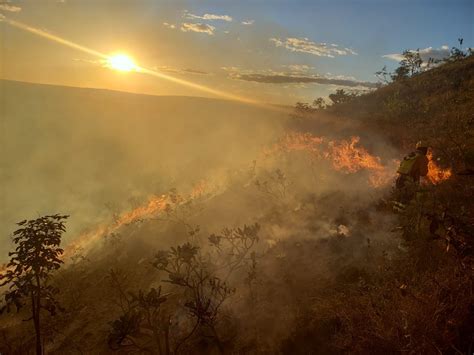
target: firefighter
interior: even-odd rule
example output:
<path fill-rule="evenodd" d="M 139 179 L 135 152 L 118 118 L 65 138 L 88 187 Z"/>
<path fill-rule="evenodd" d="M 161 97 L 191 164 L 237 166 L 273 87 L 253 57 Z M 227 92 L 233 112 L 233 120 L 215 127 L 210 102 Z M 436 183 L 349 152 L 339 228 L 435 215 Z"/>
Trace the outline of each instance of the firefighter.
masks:
<path fill-rule="evenodd" d="M 427 156 L 428 149 L 428 145 L 423 141 L 419 141 L 416 145 L 416 150 L 405 157 L 402 161 L 397 171 L 399 175 L 396 181 L 396 186 L 398 190 L 404 187 L 408 184 L 412 184 L 419 185 L 421 177 L 425 177 L 428 173 L 428 164 L 429 162 Z"/>
<path fill-rule="evenodd" d="M 396 180 L 396 200 L 393 207 L 397 212 L 405 209 L 407 203 L 413 199 L 417 192 L 421 177 L 425 177 L 428 173 L 428 164 L 429 162 L 427 157 L 428 145 L 425 141 L 419 141 L 416 145 L 416 150 L 405 157 L 401 162 L 397 172 L 399 174 Z"/>

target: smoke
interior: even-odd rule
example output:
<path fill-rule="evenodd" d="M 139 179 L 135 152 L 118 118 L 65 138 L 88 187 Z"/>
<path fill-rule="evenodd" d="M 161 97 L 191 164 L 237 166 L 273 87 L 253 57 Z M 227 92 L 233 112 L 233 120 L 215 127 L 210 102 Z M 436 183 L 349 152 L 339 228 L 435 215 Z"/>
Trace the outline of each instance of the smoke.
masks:
<path fill-rule="evenodd" d="M 41 86 L 5 82 L 5 125 L 10 134 L 4 142 L 5 153 L 2 163 L 8 173 L 1 176 L 5 201 L 0 215 L 9 233 L 14 227 L 13 221 L 53 212 L 71 214 L 65 241 L 65 265 L 59 280 L 77 279 L 77 273 L 92 284 L 79 291 L 79 303 L 94 299 L 95 308 L 111 311 L 93 315 L 94 324 L 107 324 L 114 313 L 110 292 L 103 280 L 110 268 L 125 270 L 129 276 L 128 287 L 146 289 L 155 285 L 164 277 L 149 265 L 155 253 L 186 242 L 198 245 L 204 255 L 213 253 L 207 237 L 224 229 L 257 223 L 261 226 L 258 243 L 254 250 L 257 256 L 256 280 L 250 286 L 248 282 L 248 264 L 236 270 L 228 280 L 238 291 L 224 308 L 239 325 L 239 342 L 251 341 L 257 330 L 270 352 L 274 351 L 280 340 L 298 324 L 299 314 L 307 312 L 302 303 L 310 291 L 321 291 L 329 280 L 335 280 L 348 265 L 362 265 L 369 251 L 396 250 L 396 242 L 391 231 L 393 215 L 377 209 L 378 200 L 390 189 L 394 172 L 391 161 L 398 153 L 383 140 L 367 131 L 362 135 L 357 125 L 323 116 L 316 118 L 306 134 L 288 130 L 288 117 L 275 112 L 228 102 L 198 98 L 166 97 L 160 98 L 103 91 Z M 87 318 L 77 317 L 76 329 L 88 329 Z M 165 286 L 165 293 L 173 289 Z"/>
<path fill-rule="evenodd" d="M 205 177 L 238 167 L 254 158 L 265 144 L 271 141 L 282 127 L 283 115 L 257 108 L 220 100 L 180 97 L 156 97 L 99 90 L 59 87 L 3 81 L 1 86 L 3 131 L 1 167 L 2 201 L 0 213 L 2 235 L 7 236 L 14 230 L 16 221 L 57 212 L 71 214 L 65 243 L 86 230 L 110 220 L 114 213 L 121 213 L 134 205 L 146 203 L 151 195 L 161 195 L 171 188 L 189 189 Z M 0 250 L 5 257 L 10 246 L 3 244 Z"/>
<path fill-rule="evenodd" d="M 167 188 L 178 186 L 177 190 L 164 193 L 149 191 L 146 200 L 137 201 L 135 206 L 115 211 L 115 220 L 101 223 L 77 237 L 67 250 L 68 256 L 76 250 L 101 245 L 100 241 L 109 234 L 120 232 L 122 228 L 134 223 L 150 220 L 157 220 L 177 223 L 186 226 L 181 232 L 181 238 L 173 237 L 175 244 L 186 241 L 188 231 L 194 226 L 200 226 L 203 237 L 225 227 L 257 222 L 262 223 L 264 234 L 262 245 L 270 246 L 282 240 L 311 235 L 314 240 L 336 235 L 351 236 L 350 220 L 344 223 L 335 222 L 341 210 L 363 210 L 369 208 L 389 188 L 395 174 L 394 162 L 386 157 L 394 151 L 384 147 L 380 153 L 384 158 L 370 152 L 361 145 L 359 137 L 341 138 L 336 131 L 333 136 L 318 137 L 308 133 L 284 132 L 279 128 L 268 135 L 267 144 L 252 144 L 259 149 L 251 154 L 238 155 L 245 146 L 236 147 L 232 160 L 218 163 L 212 168 L 198 170 L 194 165 L 192 172 L 183 169 L 181 179 L 173 178 Z M 202 147 L 197 151 L 204 156 L 209 157 L 218 145 L 227 144 L 225 132 L 218 132 L 218 141 L 211 147 Z M 190 211 L 186 216 L 175 216 L 184 206 L 189 207 L 197 202 L 201 205 L 199 213 Z M 321 200 L 325 200 L 324 205 L 332 213 L 314 207 Z M 323 130 L 327 132 L 331 130 L 327 122 L 322 119 Z M 158 245 L 163 246 L 162 241 L 170 239 L 160 237 Z M 233 139 L 241 141 L 242 137 L 234 135 Z M 163 173 L 172 174 L 172 168 Z M 246 128 L 245 133 L 253 129 Z"/>

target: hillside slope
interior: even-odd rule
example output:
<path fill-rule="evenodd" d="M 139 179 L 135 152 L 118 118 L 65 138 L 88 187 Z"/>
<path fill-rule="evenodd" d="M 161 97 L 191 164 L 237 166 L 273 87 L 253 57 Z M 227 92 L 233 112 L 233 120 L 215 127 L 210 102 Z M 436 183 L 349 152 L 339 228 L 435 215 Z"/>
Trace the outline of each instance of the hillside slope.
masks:
<path fill-rule="evenodd" d="M 193 97 L 164 97 L 133 94 L 103 90 L 53 86 L 1 80 L 0 87 L 2 138 L 0 164 L 1 203 L 0 208 L 0 235 L 10 235 L 15 222 L 28 217 L 60 211 L 76 216 L 69 226 L 70 235 L 76 235 L 82 229 L 102 221 L 129 204 L 131 200 L 139 201 L 169 188 L 193 185 L 223 167 L 230 169 L 252 161 L 260 152 L 262 147 L 280 132 L 284 116 L 275 112 L 227 101 Z M 0 243 L 0 261 L 10 246 L 6 243 Z"/>
<path fill-rule="evenodd" d="M 191 180 L 164 194 L 156 195 L 119 213 L 114 221 L 102 223 L 78 241 L 91 241 L 89 249 L 81 249 L 81 244 L 65 257 L 65 263 L 51 282 L 61 290 L 58 297 L 65 310 L 54 317 L 44 317 L 46 352 L 54 354 L 76 353 L 233 354 L 264 354 L 471 353 L 474 345 L 474 177 L 456 174 L 466 166 L 466 152 L 472 148 L 472 57 L 391 85 L 299 120 L 265 123 L 255 133 L 253 120 L 233 121 L 230 134 L 216 133 L 215 142 L 198 145 L 202 139 L 180 125 L 187 121 L 179 99 L 170 98 L 168 124 L 174 128 L 172 139 L 163 134 L 153 149 L 166 139 L 171 147 L 163 159 L 191 161 L 191 166 L 178 167 L 176 175 Z M 432 146 L 436 163 L 453 170 L 449 178 L 416 186 L 413 198 L 394 210 L 398 192 L 390 190 L 397 166 L 383 165 L 384 159 L 371 154 L 388 151 L 387 158 L 394 158 L 393 144 L 410 152 L 418 139 L 427 139 Z M 102 123 L 88 121 L 86 126 L 128 137 L 129 121 L 149 98 L 126 96 L 128 103 L 121 103 L 122 93 L 104 93 L 94 112 L 105 102 L 118 106 Z M 25 354 L 33 347 L 32 324 L 20 320 L 24 313 L 4 315 L 0 320 L 0 351 Z M 195 173 L 202 167 L 188 156 L 208 146 L 211 168 L 221 162 L 226 171 L 225 183 L 213 187 L 214 179 L 192 190 Z M 139 148 L 143 137 L 152 140 L 148 127 L 164 128 L 150 118 L 143 130 L 122 153 Z M 211 113 L 201 137 L 209 140 L 218 121 L 213 110 L 199 101 L 204 114 Z M 253 155 L 282 131 L 282 126 L 291 129 L 269 154 Z M 367 176 L 374 172 L 389 176 L 388 183 L 376 188 L 368 182 Z M 137 152 L 121 172 L 148 166 Z M 228 115 L 240 117 L 228 103 L 221 103 L 226 119 L 222 130 L 227 133 Z M 192 147 L 182 154 L 177 136 L 192 140 Z M 359 131 L 363 144 L 349 137 L 333 138 Z M 154 160 L 156 151 L 148 152 L 148 142 L 142 150 L 148 160 Z M 77 144 L 92 133 L 76 122 L 75 129 L 85 129 Z M 126 111 L 119 130 L 112 124 Z M 253 163 L 232 165 L 253 157 Z M 174 114 L 183 118 L 174 126 Z M 62 208 L 61 201 L 55 201 L 55 208 Z M 170 171 L 163 168 L 164 180 Z M 99 180 L 100 187 L 109 180 Z M 87 181 L 98 177 L 86 176 Z"/>
<path fill-rule="evenodd" d="M 474 145 L 474 55 L 462 60 L 447 63 L 417 75 L 409 79 L 391 83 L 371 93 L 359 97 L 348 103 L 332 107 L 328 111 L 345 119 L 352 119 L 363 123 L 365 128 L 381 132 L 395 144 L 406 149 L 412 149 L 413 142 L 423 139 L 428 141 L 442 158 L 454 165 L 458 163 L 466 149 Z"/>

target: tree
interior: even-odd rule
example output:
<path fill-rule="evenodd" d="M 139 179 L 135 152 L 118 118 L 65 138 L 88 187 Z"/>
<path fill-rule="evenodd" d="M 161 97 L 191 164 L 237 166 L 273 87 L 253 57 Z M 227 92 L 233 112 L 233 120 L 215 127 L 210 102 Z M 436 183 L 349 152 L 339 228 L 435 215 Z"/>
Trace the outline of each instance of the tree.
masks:
<path fill-rule="evenodd" d="M 342 103 L 344 103 L 350 101 L 357 96 L 357 94 L 353 92 L 347 92 L 343 89 L 337 89 L 335 93 L 329 95 L 329 97 L 334 104 L 335 105 Z"/>
<path fill-rule="evenodd" d="M 399 66 L 391 76 L 392 80 L 395 81 L 399 81 L 409 77 L 409 70 L 408 68 L 404 66 Z"/>
<path fill-rule="evenodd" d="M 328 107 L 324 98 L 320 97 L 316 99 L 310 104 L 303 102 L 297 102 L 294 108 L 294 112 L 291 116 L 296 120 L 302 120 L 306 118 L 311 118 L 312 114 L 325 109 Z"/>
<path fill-rule="evenodd" d="M 192 330 L 185 338 L 178 342 L 175 348 L 175 353 L 178 353 L 181 345 L 194 334 L 197 329 L 204 327 L 211 331 L 210 337 L 214 340 L 220 351 L 223 352 L 222 345 L 215 328 L 215 323 L 221 306 L 224 302 L 234 291 L 226 282 L 222 280 L 213 273 L 210 266 L 210 261 L 203 258 L 199 253 L 200 248 L 189 243 L 183 245 L 171 248 L 170 252 L 162 251 L 158 252 L 153 263 L 154 267 L 159 270 L 164 271 L 168 274 L 169 279 L 165 281 L 184 289 L 188 298 L 184 304 L 189 313 L 195 320 L 195 324 Z"/>
<path fill-rule="evenodd" d="M 323 110 L 328 107 L 327 106 L 326 102 L 323 97 L 316 98 L 318 99 L 313 100 L 312 106 L 317 110 Z"/>
<path fill-rule="evenodd" d="M 10 285 L 9 289 L 5 294 L 5 305 L 0 309 L 9 311 L 13 305 L 19 311 L 25 304 L 27 298 L 31 308 L 31 317 L 27 320 L 33 320 L 36 337 L 36 351 L 37 355 L 42 355 L 41 326 L 41 310 L 46 310 L 53 316 L 60 307 L 54 296 L 60 291 L 48 283 L 53 271 L 58 270 L 62 262 L 60 258 L 64 250 L 60 248 L 61 237 L 65 230 L 64 222 L 69 216 L 56 214 L 44 216 L 33 220 L 27 220 L 17 223 L 20 227 L 13 234 L 13 241 L 17 246 L 14 251 L 9 253 L 11 259 L 7 266 L 7 271 L 0 276 L 0 286 Z"/>
<path fill-rule="evenodd" d="M 453 46 L 450 52 L 450 55 L 449 60 L 454 61 L 456 61 L 465 58 L 469 53 L 469 49 L 467 55 L 462 48 L 463 40 L 463 38 L 458 38 L 459 48 Z"/>
<path fill-rule="evenodd" d="M 375 75 L 379 81 L 383 84 L 388 84 L 390 83 L 391 73 L 388 71 L 386 66 L 385 65 L 382 69 L 376 72 L 375 71 Z"/>
<path fill-rule="evenodd" d="M 414 51 L 412 50 L 406 50 L 402 53 L 403 59 L 399 63 L 400 65 L 391 76 L 393 81 L 398 81 L 412 76 L 421 72 L 422 68 L 423 61 L 420 55 L 419 50 Z"/>
<path fill-rule="evenodd" d="M 172 248 L 168 251 L 161 250 L 157 252 L 152 263 L 155 268 L 166 273 L 168 277 L 167 282 L 181 289 L 185 298 L 184 306 L 194 321 L 194 325 L 188 334 L 176 342 L 174 349 L 175 354 L 179 353 L 179 349 L 199 330 L 202 334 L 209 333 L 203 337 L 213 341 L 221 353 L 224 353 L 223 344 L 217 331 L 216 326 L 222 305 L 227 301 L 236 290 L 229 285 L 229 280 L 238 268 L 248 267 L 249 279 L 253 275 L 255 267 L 255 254 L 250 252 L 258 241 L 258 234 L 261 227 L 257 224 L 242 227 L 244 228 L 225 229 L 219 234 L 213 234 L 208 238 L 212 250 L 206 256 L 200 247 L 187 243 Z"/>

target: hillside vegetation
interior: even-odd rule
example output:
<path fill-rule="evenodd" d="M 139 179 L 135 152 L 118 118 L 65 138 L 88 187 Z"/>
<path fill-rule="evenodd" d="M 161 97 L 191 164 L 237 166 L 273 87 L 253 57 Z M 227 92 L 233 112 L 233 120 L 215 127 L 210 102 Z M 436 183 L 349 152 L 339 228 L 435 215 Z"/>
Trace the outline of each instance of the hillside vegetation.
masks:
<path fill-rule="evenodd" d="M 64 354 L 152 353 L 157 354 L 365 354 L 369 353 L 450 354 L 472 353 L 474 346 L 474 175 L 469 175 L 474 144 L 474 60 L 471 56 L 387 85 L 375 91 L 302 116 L 298 112 L 286 121 L 289 136 L 274 135 L 274 147 L 205 181 L 190 188 L 162 190 L 116 214 L 113 221 L 88 230 L 65 248 L 64 264 L 51 279 L 63 310 L 52 316 L 44 316 L 43 334 L 45 353 Z M 409 152 L 420 138 L 431 143 L 435 163 L 452 171 L 451 177 L 435 184 L 426 182 L 417 190 L 414 198 L 401 209 L 393 210 L 394 191 L 390 188 L 396 173 L 382 164 Z M 34 349 L 34 332 L 31 322 L 23 322 L 29 312 L 26 305 L 20 312 L 4 314 L 1 319 L 0 352 L 25 355 Z M 371 173 L 390 174 L 390 182 L 373 187 Z M 344 151 L 363 168 L 341 165 Z M 362 137 L 348 144 L 348 134 Z M 198 165 L 193 165 L 198 178 Z"/>

